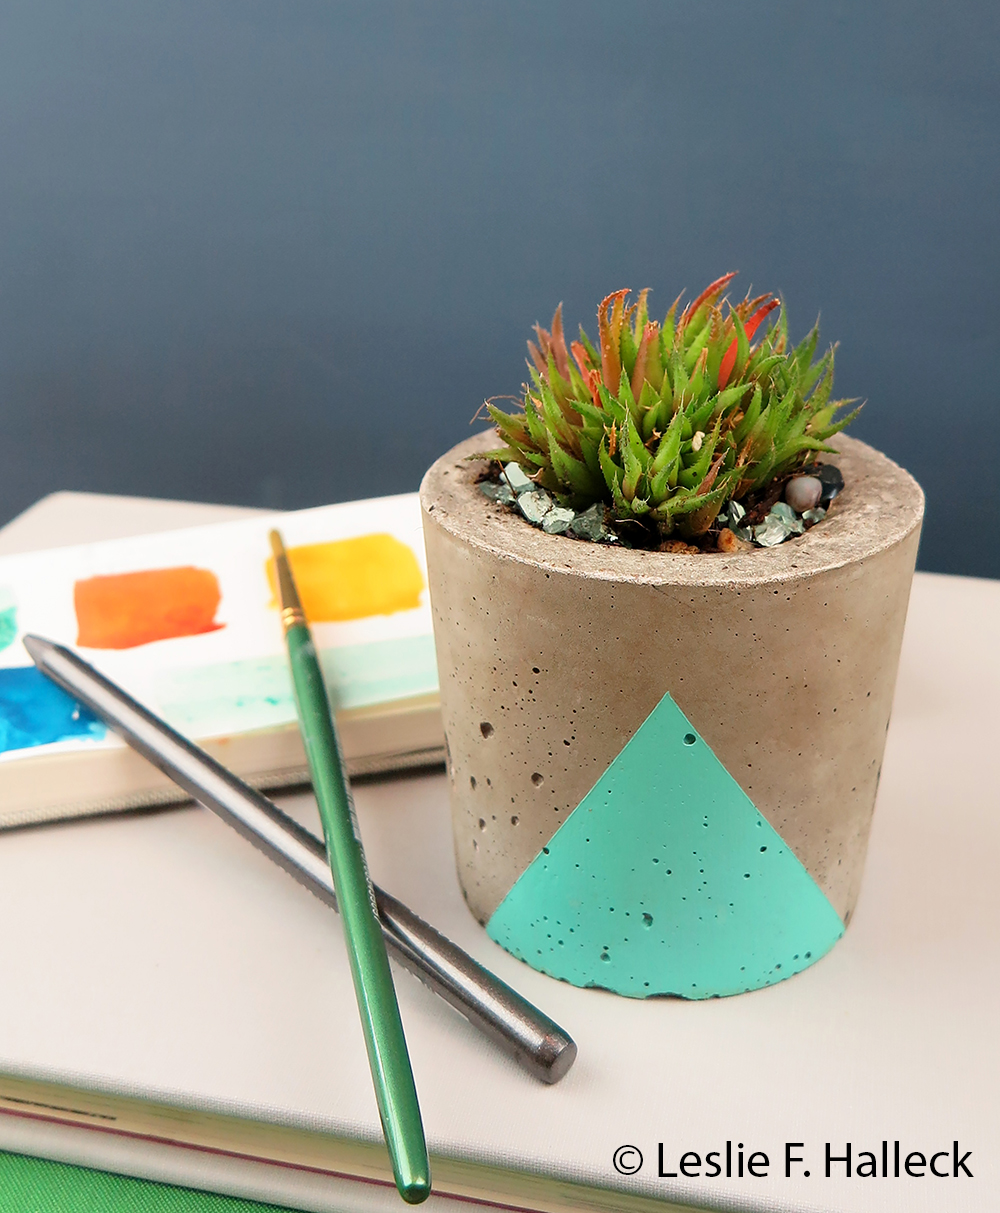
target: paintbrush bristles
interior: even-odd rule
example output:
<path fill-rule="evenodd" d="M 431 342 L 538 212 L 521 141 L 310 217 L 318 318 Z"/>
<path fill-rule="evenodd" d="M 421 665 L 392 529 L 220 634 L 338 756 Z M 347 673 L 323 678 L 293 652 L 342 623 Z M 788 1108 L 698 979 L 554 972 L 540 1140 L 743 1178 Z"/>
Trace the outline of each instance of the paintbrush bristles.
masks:
<path fill-rule="evenodd" d="M 272 529 L 269 534 L 269 538 L 274 558 L 280 611 L 283 629 L 287 633 L 290 628 L 297 625 L 304 625 L 306 621 L 281 535 L 278 530 Z"/>

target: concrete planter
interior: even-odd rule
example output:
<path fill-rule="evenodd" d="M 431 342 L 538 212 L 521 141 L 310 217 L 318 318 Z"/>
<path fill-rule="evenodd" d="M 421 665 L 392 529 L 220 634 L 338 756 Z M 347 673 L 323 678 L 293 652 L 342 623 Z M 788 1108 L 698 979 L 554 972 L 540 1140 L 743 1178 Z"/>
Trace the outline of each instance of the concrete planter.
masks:
<path fill-rule="evenodd" d="M 778 547 L 731 555 L 638 553 L 545 534 L 485 498 L 475 485 L 483 465 L 465 457 L 496 444 L 489 431 L 464 442 L 437 461 L 423 479 L 421 496 L 449 768 L 456 857 L 461 884 L 473 915 L 486 924 L 668 692 L 695 731 L 799 862 L 846 926 L 857 899 L 881 763 L 923 510 L 923 492 L 907 473 L 875 450 L 842 435 L 834 440 L 847 485 L 827 519 L 800 537 Z M 510 949 L 543 970 L 576 980 L 536 950 L 516 945 Z M 687 993 L 663 977 L 621 992 Z M 747 988 L 780 979 L 811 961 L 797 962 L 768 980 L 747 978 Z M 578 983 L 622 987 L 597 975 Z"/>

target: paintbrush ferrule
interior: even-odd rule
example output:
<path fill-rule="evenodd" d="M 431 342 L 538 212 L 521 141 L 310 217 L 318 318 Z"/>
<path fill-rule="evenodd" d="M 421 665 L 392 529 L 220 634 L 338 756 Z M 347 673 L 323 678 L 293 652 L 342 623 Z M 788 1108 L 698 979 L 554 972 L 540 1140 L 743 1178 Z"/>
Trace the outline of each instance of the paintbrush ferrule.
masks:
<path fill-rule="evenodd" d="M 269 539 L 272 551 L 275 567 L 278 600 L 283 631 L 286 635 L 293 627 L 306 625 L 306 619 L 291 570 L 289 560 L 280 533 L 273 529 L 269 533 Z"/>
<path fill-rule="evenodd" d="M 306 619 L 304 613 L 300 607 L 285 607 L 281 610 L 280 615 L 283 630 L 286 635 L 293 627 L 306 625 Z"/>

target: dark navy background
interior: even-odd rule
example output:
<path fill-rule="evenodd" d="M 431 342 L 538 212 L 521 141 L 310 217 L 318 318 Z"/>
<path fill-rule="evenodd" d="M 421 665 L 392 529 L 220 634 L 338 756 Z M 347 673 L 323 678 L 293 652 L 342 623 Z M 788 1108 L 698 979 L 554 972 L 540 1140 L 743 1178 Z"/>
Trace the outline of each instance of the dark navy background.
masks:
<path fill-rule="evenodd" d="M 929 494 L 922 568 L 1000 577 L 998 217 L 1000 194 L 1000 13 L 995 4 L 736 2 L 340 3 L 279 0 L 65 3 L 13 0 L 0 11 L 0 522 L 60 487 L 286 507 L 413 489 L 432 458 L 463 437 L 483 396 L 518 392 L 529 328 L 563 300 L 569 325 L 593 324 L 598 299 L 618 286 L 653 287 L 656 312 L 728 269 L 741 269 L 740 287 L 784 292 L 795 337 L 822 311 L 822 336 L 840 341 L 836 393 L 869 400 L 853 431 L 910 468 Z"/>

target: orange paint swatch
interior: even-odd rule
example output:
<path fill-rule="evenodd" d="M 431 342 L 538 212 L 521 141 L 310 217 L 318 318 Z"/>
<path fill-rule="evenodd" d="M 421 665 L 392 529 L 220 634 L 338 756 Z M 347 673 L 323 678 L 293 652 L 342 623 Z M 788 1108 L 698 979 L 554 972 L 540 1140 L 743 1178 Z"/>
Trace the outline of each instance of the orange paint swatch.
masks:
<path fill-rule="evenodd" d="M 213 619 L 222 597 L 218 582 L 212 571 L 187 566 L 92 577 L 74 584 L 74 602 L 78 626 L 77 644 L 84 647 L 102 649 L 126 649 L 155 641 L 211 632 L 224 626 Z"/>
<path fill-rule="evenodd" d="M 352 620 L 375 615 L 384 615 L 417 608 L 425 583 L 415 555 L 408 546 L 389 534 L 375 533 L 354 538 L 287 548 L 292 571 L 307 619 L 314 623 Z M 267 574 L 276 606 L 276 585 L 273 561 L 267 561 Z"/>

